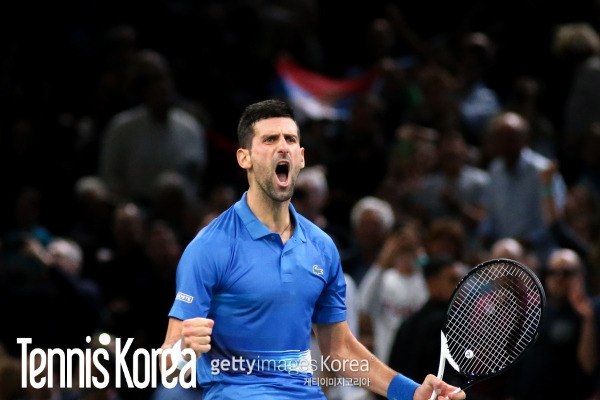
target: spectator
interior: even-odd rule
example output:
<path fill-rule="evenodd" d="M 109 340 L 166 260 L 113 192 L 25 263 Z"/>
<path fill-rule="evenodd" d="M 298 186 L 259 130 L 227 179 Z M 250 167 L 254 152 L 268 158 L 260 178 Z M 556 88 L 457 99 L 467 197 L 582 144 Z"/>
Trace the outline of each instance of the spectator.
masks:
<path fill-rule="evenodd" d="M 388 155 L 382 123 L 383 111 L 381 100 L 376 96 L 369 93 L 360 97 L 352 103 L 351 116 L 341 127 L 335 145 L 339 149 L 338 156 L 327 165 L 327 173 L 330 190 L 330 202 L 326 212 L 332 221 L 341 224 L 347 224 L 347 214 L 355 203 L 364 196 L 376 195 L 376 190 L 386 173 L 388 166 Z"/>
<path fill-rule="evenodd" d="M 421 269 L 417 262 L 424 252 L 418 231 L 413 225 L 408 225 L 389 235 L 377 258 L 371 266 L 358 288 L 360 297 L 361 311 L 369 317 L 373 325 L 374 341 L 374 354 L 385 363 L 388 359 L 395 333 L 405 319 L 421 307 L 429 297 Z"/>
<path fill-rule="evenodd" d="M 543 97 L 546 93 L 545 88 L 540 79 L 529 75 L 522 75 L 515 78 L 505 106 L 505 110 L 516 112 L 526 119 L 530 127 L 530 147 L 535 151 L 550 159 L 557 158 L 557 142 L 558 138 L 554 122 L 545 113 L 542 107 Z"/>
<path fill-rule="evenodd" d="M 427 302 L 413 314 L 405 319 L 395 335 L 392 344 L 389 360 L 391 366 L 409 377 L 420 376 L 437 372 L 439 364 L 440 350 L 440 333 L 445 323 L 448 304 L 456 286 L 468 270 L 464 264 L 451 256 L 432 256 L 423 267 L 423 273 L 429 295 Z M 444 375 L 445 380 L 459 386 L 463 383 L 462 378 L 452 368 L 446 368 Z"/>
<path fill-rule="evenodd" d="M 489 166 L 490 181 L 484 196 L 485 219 L 480 226 L 479 235 L 486 247 L 500 238 L 511 237 L 520 241 L 525 247 L 533 249 L 542 262 L 555 245 L 543 214 L 544 196 L 553 196 L 555 209 L 560 210 L 565 206 L 566 185 L 560 173 L 556 172 L 551 177 L 551 185 L 542 185 L 541 172 L 551 164 L 550 160 L 531 150 L 528 146 L 529 127 L 526 121 L 518 114 L 511 112 L 504 112 L 495 117 L 491 122 L 488 131 L 495 150 L 495 156 Z"/>
<path fill-rule="evenodd" d="M 297 210 L 322 229 L 333 238 L 341 252 L 347 251 L 349 244 L 349 236 L 343 226 L 330 221 L 325 214 L 325 210 L 329 200 L 329 187 L 324 166 L 316 165 L 317 166 L 306 167 L 300 171 L 296 184 L 296 188 L 294 194 L 293 203 Z"/>
<path fill-rule="evenodd" d="M 88 268 L 93 268 L 96 258 L 96 254 L 99 249 L 105 248 L 111 244 L 112 237 L 111 226 L 111 216 L 114 208 L 113 199 L 106 185 L 96 176 L 82 176 L 74 183 L 75 201 L 75 207 L 73 211 L 74 217 L 74 222 L 68 231 L 70 237 L 78 243 L 82 248 L 86 262 L 83 264 Z M 87 275 L 91 272 L 86 270 L 82 274 Z"/>
<path fill-rule="evenodd" d="M 506 258 L 514 260 L 527 266 L 539 276 L 541 275 L 541 269 L 540 260 L 531 251 L 527 251 L 521 243 L 512 238 L 501 238 L 492 244 L 489 256 L 485 259 L 502 258 Z"/>
<path fill-rule="evenodd" d="M 294 203 L 297 210 L 322 229 L 325 230 L 328 222 L 323 212 L 328 200 L 329 190 L 326 176 L 323 168 L 319 166 L 307 167 L 300 171 L 296 184 L 296 189 L 294 193 Z"/>
<path fill-rule="evenodd" d="M 462 136 L 458 132 L 441 137 L 437 146 L 437 152 L 438 168 L 434 171 L 427 173 L 420 182 L 414 195 L 416 204 L 423 209 L 425 221 L 429 222 L 440 217 L 452 217 L 458 219 L 463 224 L 467 241 L 466 245 L 469 250 L 473 251 L 477 250 L 476 233 L 484 215 L 483 195 L 489 183 L 489 176 L 488 172 L 470 164 L 469 149 Z"/>
<path fill-rule="evenodd" d="M 600 161 L 598 155 L 600 152 L 600 120 L 596 123 L 592 124 L 587 134 L 582 139 L 583 142 L 578 152 L 581 165 L 581 168 L 578 173 L 573 184 L 582 184 L 588 186 L 598 196 L 600 196 Z"/>
<path fill-rule="evenodd" d="M 461 126 L 469 143 L 481 147 L 485 130 L 490 119 L 501 110 L 500 100 L 496 91 L 489 87 L 487 80 L 489 72 L 496 62 L 495 45 L 489 36 L 481 32 L 473 32 L 467 34 L 463 37 L 458 57 L 459 104 L 460 108 Z"/>
<path fill-rule="evenodd" d="M 27 250 L 29 243 L 34 242 L 38 243 L 43 247 L 47 246 L 54 237 L 54 235 L 42 220 L 43 200 L 41 192 L 36 187 L 26 186 L 17 193 L 13 206 L 13 221 L 3 236 L 3 242 L 4 246 L 2 254 L 4 264 L 6 269 L 28 279 L 34 279 L 43 274 L 44 267 L 39 258 Z"/>
<path fill-rule="evenodd" d="M 173 171 L 180 173 L 194 189 L 195 194 L 200 190 L 202 173 L 207 161 L 206 146 L 203 127 L 194 116 L 177 105 L 174 95 L 174 83 L 166 59 L 160 54 L 149 50 L 139 52 L 137 56 L 138 66 L 137 78 L 143 100 L 142 104 L 117 114 L 108 124 L 102 143 L 99 167 L 99 174 L 113 193 L 128 200 L 137 202 L 143 206 L 150 204 L 156 195 L 157 178 L 164 172 Z"/>
<path fill-rule="evenodd" d="M 426 227 L 423 240 L 424 247 L 427 257 L 438 256 L 451 256 L 456 259 L 463 262 L 468 259 L 466 236 L 465 228 L 461 221 L 453 217 L 441 217 L 434 220 Z"/>
<path fill-rule="evenodd" d="M 538 398 L 556 398 L 567 397 L 574 400 L 590 398 L 593 390 L 593 375 L 597 361 L 592 303 L 585 290 L 585 273 L 579 257 L 573 250 L 561 248 L 553 251 L 548 260 L 547 266 L 542 272 L 547 299 L 547 305 L 539 337 L 536 343 L 516 366 L 517 370 L 511 376 L 513 380 L 509 397 L 516 400 Z"/>
<path fill-rule="evenodd" d="M 56 237 L 45 248 L 37 239 L 30 238 L 26 240 L 21 250 L 26 255 L 37 260 L 44 269 L 34 276 L 24 276 L 15 271 L 3 270 L 0 276 L 0 300 L 4 304 L 15 303 L 19 307 L 2 307 L 1 318 L 6 321 L 13 321 L 4 325 L 0 333 L 0 342 L 5 343 L 10 354 L 18 355 L 20 347 L 16 343 L 17 337 L 30 337 L 37 347 L 44 347 L 65 349 L 84 345 L 86 335 L 92 334 L 101 324 L 103 300 L 100 290 L 96 283 L 80 276 L 83 261 L 81 248 L 71 239 Z M 57 330 L 56 326 L 70 326 L 67 330 Z M 77 324 L 70 324 L 74 315 L 77 316 Z M 22 318 L 25 313 L 29 318 Z"/>
<path fill-rule="evenodd" d="M 458 89 L 458 82 L 455 76 L 449 71 L 441 66 L 434 64 L 426 64 L 417 69 L 417 82 L 422 98 L 421 103 L 412 108 L 407 117 L 407 123 L 412 124 L 419 125 L 433 129 L 442 134 L 449 131 L 460 130 L 461 114 L 461 108 Z"/>
<path fill-rule="evenodd" d="M 525 254 L 523 246 L 516 240 L 512 238 L 501 238 L 492 244 L 490 254 L 490 258 L 506 258 L 521 262 L 524 261 Z"/>
<path fill-rule="evenodd" d="M 423 208 L 419 203 L 420 199 L 416 199 L 416 193 L 426 175 L 433 172 L 437 163 L 436 144 L 439 139 L 439 134 L 436 130 L 419 125 L 406 124 L 398 127 L 394 144 L 388 155 L 388 167 L 386 174 L 377 191 L 378 196 L 388 201 L 392 206 L 396 215 L 399 220 L 426 219 Z"/>
<path fill-rule="evenodd" d="M 350 215 L 350 221 L 352 229 L 348 250 L 342 256 L 342 263 L 346 272 L 350 274 L 359 286 L 365 273 L 378 257 L 385 241 L 394 228 L 395 218 L 391 205 L 386 201 L 373 196 L 366 196 L 357 202 L 352 208 Z"/>
<path fill-rule="evenodd" d="M 112 235 L 113 241 L 109 247 L 100 249 L 97 254 L 97 259 L 92 276 L 95 281 L 100 285 L 106 301 L 106 313 L 105 328 L 120 337 L 130 337 L 137 328 L 133 322 L 131 315 L 133 295 L 131 288 L 139 276 L 147 267 L 147 261 L 144 254 L 145 238 L 147 215 L 135 203 L 124 203 L 118 205 L 115 209 L 111 219 Z"/>
<path fill-rule="evenodd" d="M 173 229 L 179 242 L 183 245 L 185 239 L 192 238 L 197 232 L 197 226 L 199 225 L 201 217 L 200 212 L 200 205 L 191 186 L 181 174 L 173 171 L 167 171 L 160 174 L 157 179 L 156 188 L 156 194 L 152 202 L 148 208 L 149 219 L 156 220 L 161 220 L 168 224 L 171 229 Z"/>
<path fill-rule="evenodd" d="M 566 171 L 567 181 L 570 182 L 580 173 L 581 163 L 578 156 L 583 144 L 583 140 L 593 123 L 600 121 L 600 36 L 591 24 L 584 22 L 571 22 L 557 26 L 552 43 L 552 50 L 558 59 L 566 63 L 569 68 L 570 84 L 564 106 L 564 119 L 562 128 L 564 132 L 561 145 L 559 148 L 563 150 L 561 164 Z"/>
<path fill-rule="evenodd" d="M 544 218 L 549 225 L 553 238 L 559 247 L 569 248 L 577 253 L 584 263 L 588 279 L 589 289 L 596 293 L 598 289 L 598 275 L 595 245 L 598 230 L 599 204 L 594 192 L 588 186 L 581 184 L 575 184 L 568 187 L 564 209 L 558 210 L 554 196 L 549 193 L 544 197 L 543 206 Z M 552 163 L 541 173 L 542 184 L 546 187 L 550 186 L 558 167 L 556 163 Z"/>

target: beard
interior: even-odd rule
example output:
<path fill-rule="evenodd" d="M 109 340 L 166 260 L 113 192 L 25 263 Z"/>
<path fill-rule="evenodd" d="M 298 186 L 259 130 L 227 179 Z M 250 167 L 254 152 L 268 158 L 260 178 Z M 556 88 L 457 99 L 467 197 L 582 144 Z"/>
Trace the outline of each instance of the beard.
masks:
<path fill-rule="evenodd" d="M 254 179 L 258 189 L 263 195 L 263 197 L 267 198 L 274 202 L 282 202 L 289 201 L 293 195 L 296 181 L 299 171 L 290 166 L 290 170 L 288 172 L 288 177 L 289 183 L 286 187 L 282 187 L 277 184 L 278 178 L 274 174 L 274 168 L 262 168 L 254 171 Z"/>
<path fill-rule="evenodd" d="M 256 180 L 260 190 L 263 194 L 274 202 L 284 202 L 289 200 L 292 198 L 295 186 L 295 180 L 290 177 L 291 181 L 290 185 L 285 188 L 279 188 L 277 187 L 267 180 Z"/>

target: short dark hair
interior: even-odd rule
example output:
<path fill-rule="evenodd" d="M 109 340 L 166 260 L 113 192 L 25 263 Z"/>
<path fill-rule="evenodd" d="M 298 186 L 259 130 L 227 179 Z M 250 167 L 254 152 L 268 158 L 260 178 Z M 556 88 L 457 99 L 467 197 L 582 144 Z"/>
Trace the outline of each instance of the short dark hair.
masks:
<path fill-rule="evenodd" d="M 246 107 L 243 112 L 239 121 L 237 131 L 238 140 L 240 148 L 250 148 L 254 131 L 253 127 L 256 122 L 265 119 L 270 118 L 285 117 L 290 118 L 295 121 L 295 117 L 294 112 L 291 106 L 283 100 L 275 99 L 270 99 L 254 103 Z"/>
<path fill-rule="evenodd" d="M 456 258 L 450 255 L 439 255 L 430 257 L 424 266 L 423 269 L 424 278 L 427 280 L 439 276 L 446 267 L 451 265 L 458 261 Z"/>

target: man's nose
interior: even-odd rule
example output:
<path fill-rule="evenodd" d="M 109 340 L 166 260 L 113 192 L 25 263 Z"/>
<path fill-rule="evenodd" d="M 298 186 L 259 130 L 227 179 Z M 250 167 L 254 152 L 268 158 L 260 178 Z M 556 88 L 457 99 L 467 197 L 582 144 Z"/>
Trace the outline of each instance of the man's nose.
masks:
<path fill-rule="evenodd" d="M 278 143 L 278 151 L 288 153 L 289 151 L 289 144 L 286 139 L 286 138 L 282 136 L 279 140 Z"/>

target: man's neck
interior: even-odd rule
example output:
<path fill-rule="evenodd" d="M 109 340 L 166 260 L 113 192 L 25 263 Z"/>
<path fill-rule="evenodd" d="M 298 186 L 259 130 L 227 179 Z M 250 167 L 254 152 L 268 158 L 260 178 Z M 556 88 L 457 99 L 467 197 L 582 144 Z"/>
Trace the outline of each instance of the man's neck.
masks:
<path fill-rule="evenodd" d="M 255 192 L 249 189 L 247 193 L 246 201 L 250 209 L 253 213 L 267 228 L 273 232 L 280 233 L 290 226 L 291 222 L 291 217 L 289 209 L 290 200 L 281 202 L 275 201 L 260 192 Z"/>

